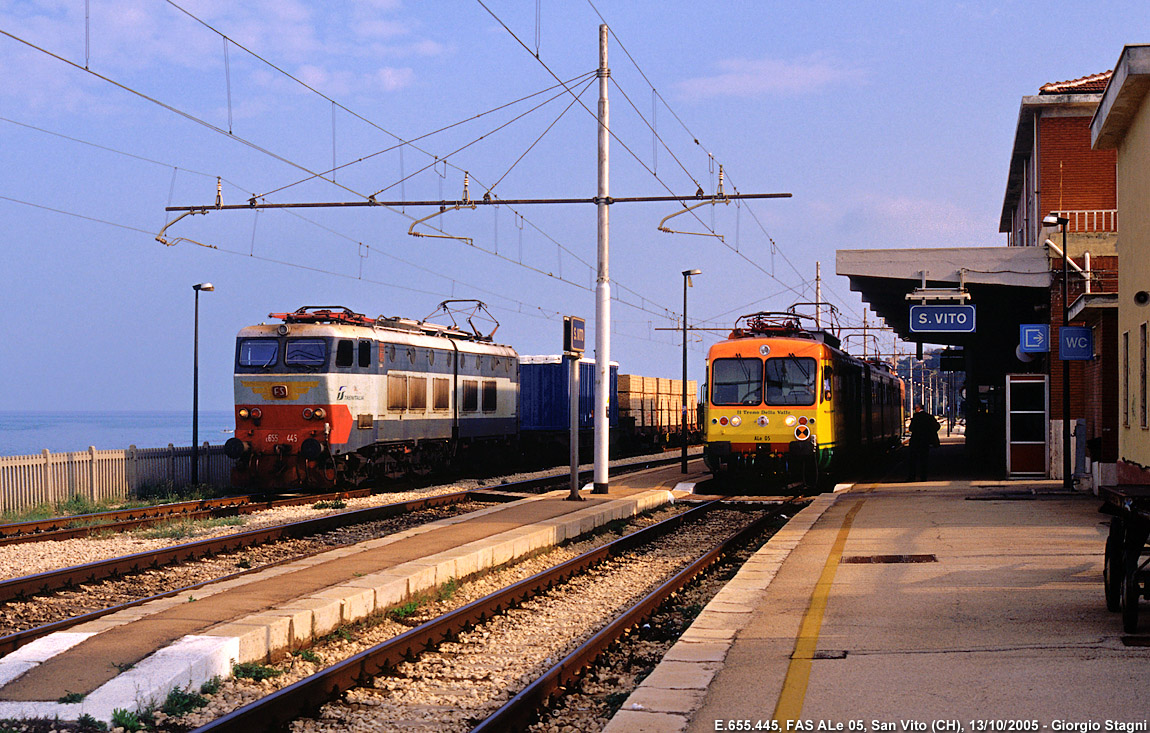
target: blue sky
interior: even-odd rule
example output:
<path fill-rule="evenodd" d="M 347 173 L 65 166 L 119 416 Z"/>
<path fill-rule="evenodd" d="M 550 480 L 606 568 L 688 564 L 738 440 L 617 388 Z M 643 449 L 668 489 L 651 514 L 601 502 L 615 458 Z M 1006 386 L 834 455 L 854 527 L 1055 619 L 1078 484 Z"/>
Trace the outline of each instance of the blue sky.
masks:
<path fill-rule="evenodd" d="M 191 405 L 193 283 L 211 281 L 217 289 L 200 297 L 201 407 L 226 410 L 231 405 L 233 340 L 239 328 L 301 305 L 343 305 L 370 315 L 427 316 L 444 298 L 482 298 L 501 323 L 496 339 L 528 355 L 560 349 L 562 313 L 594 317 L 595 209 L 587 205 L 482 208 L 448 214 L 432 222 L 460 240 L 409 237 L 408 226 L 432 210 L 354 209 L 219 212 L 185 218 L 167 231 L 173 247 L 155 242 L 169 205 L 213 204 L 220 176 L 224 203 L 363 200 L 459 198 L 467 170 L 475 199 L 493 186 L 498 198 L 593 197 L 596 185 L 595 70 L 600 12 L 611 28 L 612 196 L 713 193 L 720 163 L 739 192 L 793 192 L 793 198 L 705 208 L 674 220 L 676 228 L 713 228 L 718 237 L 663 234 L 655 228 L 674 206 L 636 203 L 611 207 L 611 272 L 615 294 L 612 356 L 624 372 L 675 377 L 680 369 L 679 326 L 683 269 L 702 268 L 689 297 L 690 321 L 726 327 L 740 314 L 812 299 L 815 262 L 821 260 L 825 295 L 852 326 L 862 320 L 862 302 L 834 272 L 835 249 L 1005 245 L 997 229 L 1019 101 L 1045 83 L 1110 69 L 1125 43 L 1141 43 L 1147 16 L 1142 4 L 1057 2 L 872 3 L 500 1 L 405 2 L 382 0 L 330 4 L 285 0 L 247 2 L 127 0 L 79 2 L 24 0 L 0 4 L 0 124 L 0 226 L 3 230 L 5 331 L 0 410 L 180 410 Z M 722 334 L 700 331 L 689 344 L 692 378 L 700 374 L 706 348 Z M 556 86 L 552 72 L 582 92 L 584 108 Z M 334 184 L 310 176 L 334 168 Z"/>

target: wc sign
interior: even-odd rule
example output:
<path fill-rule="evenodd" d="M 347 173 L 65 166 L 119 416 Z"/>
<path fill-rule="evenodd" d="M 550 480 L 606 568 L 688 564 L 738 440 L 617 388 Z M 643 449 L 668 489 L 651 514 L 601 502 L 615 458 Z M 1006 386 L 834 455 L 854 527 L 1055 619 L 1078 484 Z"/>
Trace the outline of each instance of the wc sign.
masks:
<path fill-rule="evenodd" d="M 1091 328 L 1085 327 L 1064 326 L 1059 331 L 1060 357 L 1063 360 L 1089 360 L 1094 358 L 1093 332 Z"/>

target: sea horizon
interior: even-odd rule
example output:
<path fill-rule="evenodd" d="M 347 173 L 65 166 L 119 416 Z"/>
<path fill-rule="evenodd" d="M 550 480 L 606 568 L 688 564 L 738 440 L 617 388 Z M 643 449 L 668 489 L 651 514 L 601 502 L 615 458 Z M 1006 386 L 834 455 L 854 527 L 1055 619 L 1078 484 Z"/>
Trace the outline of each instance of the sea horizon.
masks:
<path fill-rule="evenodd" d="M 36 455 L 45 450 L 55 453 L 85 451 L 92 447 L 101 450 L 126 449 L 133 445 L 140 448 L 186 447 L 192 445 L 192 416 L 190 410 L 154 411 L 99 411 L 43 412 L 23 410 L 0 410 L 0 456 Z M 234 433 L 234 413 L 229 410 L 200 410 L 198 417 L 198 437 L 200 444 L 220 445 Z"/>

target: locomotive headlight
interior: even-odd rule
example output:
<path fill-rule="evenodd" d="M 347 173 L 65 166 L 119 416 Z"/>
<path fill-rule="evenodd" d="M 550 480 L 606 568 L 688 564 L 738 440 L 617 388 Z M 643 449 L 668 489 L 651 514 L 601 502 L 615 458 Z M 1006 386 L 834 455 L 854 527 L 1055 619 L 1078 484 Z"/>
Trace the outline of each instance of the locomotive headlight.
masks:
<path fill-rule="evenodd" d="M 249 418 L 250 414 L 249 410 L 245 408 L 239 409 L 238 416 L 241 418 L 245 419 Z"/>
<path fill-rule="evenodd" d="M 742 421 L 741 422 L 741 417 L 737 416 L 733 416 L 730 420 L 731 426 L 736 427 L 740 426 Z"/>
<path fill-rule="evenodd" d="M 310 408 L 303 408 L 302 415 L 304 419 L 308 420 L 312 419 L 314 414 L 314 409 Z"/>
<path fill-rule="evenodd" d="M 326 411 L 322 408 L 315 408 L 313 415 L 315 419 L 323 419 L 326 415 Z"/>
<path fill-rule="evenodd" d="M 797 421 L 796 417 L 792 415 L 788 415 L 785 419 L 785 423 L 787 427 L 794 427 Z"/>
<path fill-rule="evenodd" d="M 250 416 L 255 419 L 260 419 L 262 416 L 262 409 L 258 408 L 252 408 L 251 413 L 250 411 Z"/>

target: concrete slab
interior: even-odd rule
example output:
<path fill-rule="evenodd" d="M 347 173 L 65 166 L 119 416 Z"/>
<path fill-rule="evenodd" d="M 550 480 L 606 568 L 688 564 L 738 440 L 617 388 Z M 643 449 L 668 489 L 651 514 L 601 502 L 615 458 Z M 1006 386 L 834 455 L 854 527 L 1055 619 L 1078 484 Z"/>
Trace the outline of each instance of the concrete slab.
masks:
<path fill-rule="evenodd" d="M 636 691 L 635 695 L 629 697 L 623 710 L 639 710 L 651 713 L 667 713 L 683 715 L 692 711 L 700 705 L 704 695 L 703 691 L 678 689 L 668 690 L 650 687 L 646 687 Z"/>
<path fill-rule="evenodd" d="M 657 713 L 627 710 L 620 710 L 603 730 L 603 733 L 679 733 L 684 730 L 688 720 L 687 716 L 662 713 Z"/>
<path fill-rule="evenodd" d="M 718 664 L 675 661 L 663 661 L 655 669 L 643 682 L 643 686 L 669 690 L 705 690 L 718 671 Z M 630 701 L 625 701 L 623 708 L 626 709 Z"/>

